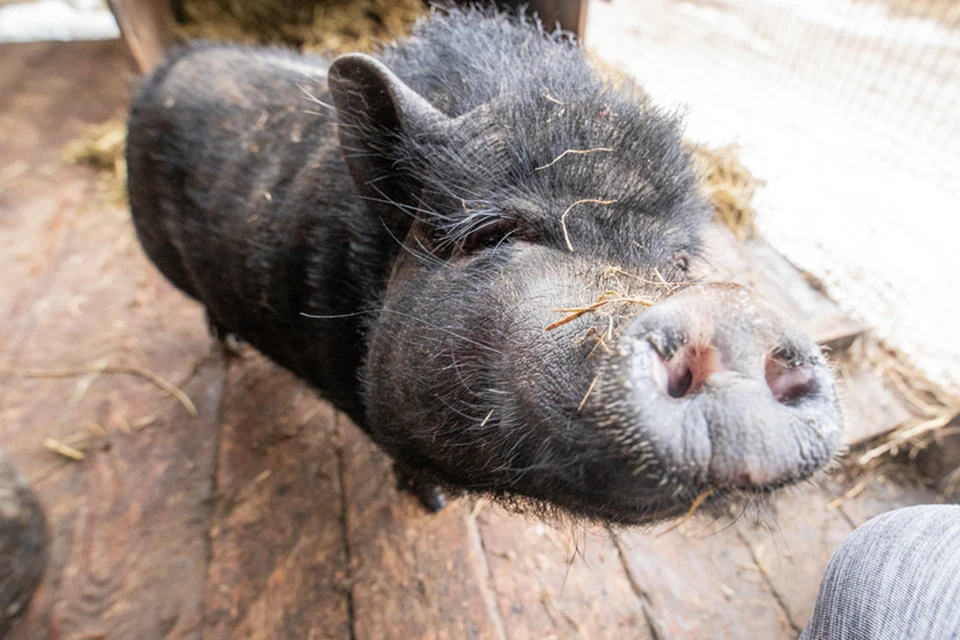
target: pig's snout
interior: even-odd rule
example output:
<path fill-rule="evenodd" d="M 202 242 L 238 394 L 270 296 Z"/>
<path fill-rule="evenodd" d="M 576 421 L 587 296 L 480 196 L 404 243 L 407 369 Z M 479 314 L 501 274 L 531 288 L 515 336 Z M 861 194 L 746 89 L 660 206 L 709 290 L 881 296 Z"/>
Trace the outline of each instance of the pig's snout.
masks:
<path fill-rule="evenodd" d="M 731 352 L 723 340 L 715 341 L 710 337 L 698 336 L 676 348 L 662 349 L 663 340 L 654 338 L 658 357 L 653 363 L 653 376 L 664 392 L 673 398 L 682 398 L 702 392 L 705 387 L 722 388 L 737 383 L 745 374 L 727 367 L 739 354 Z M 815 372 L 812 363 L 785 362 L 774 352 L 767 352 L 764 358 L 764 379 L 772 395 L 778 402 L 785 403 L 796 401 L 815 390 Z M 663 351 L 668 351 L 672 355 L 668 356 Z"/>
<path fill-rule="evenodd" d="M 625 329 L 614 357 L 616 375 L 632 400 L 622 404 L 639 415 L 625 423 L 635 425 L 633 432 L 623 435 L 639 452 L 635 473 L 691 490 L 724 489 L 766 490 L 801 480 L 830 461 L 839 447 L 842 433 L 839 407 L 828 367 L 818 347 L 800 329 L 749 289 L 729 284 L 695 286 L 674 295 L 640 315 Z"/>

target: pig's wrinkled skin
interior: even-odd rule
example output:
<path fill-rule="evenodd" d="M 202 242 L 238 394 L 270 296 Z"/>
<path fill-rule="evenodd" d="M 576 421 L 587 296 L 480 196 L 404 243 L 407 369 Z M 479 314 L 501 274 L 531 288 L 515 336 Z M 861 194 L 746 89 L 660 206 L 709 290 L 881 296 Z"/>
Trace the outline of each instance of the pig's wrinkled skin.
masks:
<path fill-rule="evenodd" d="M 578 47 L 522 21 L 480 10 L 452 10 L 419 24 L 410 39 L 375 56 L 345 55 L 331 63 L 286 52 L 217 46 L 195 47 L 175 55 L 148 80 L 132 108 L 127 156 L 132 212 L 145 251 L 171 281 L 204 304 L 216 331 L 240 337 L 311 384 L 353 419 L 391 456 L 429 504 L 431 485 L 480 493 L 554 512 L 620 523 L 642 523 L 683 514 L 706 491 L 714 509 L 738 494 L 763 492 L 805 479 L 830 461 L 840 445 L 841 428 L 836 396 L 824 358 L 809 338 L 750 291 L 730 285 L 682 285 L 700 252 L 706 214 L 676 118 L 655 108 L 633 88 L 602 82 Z M 575 318 L 572 310 L 603 302 Z"/>

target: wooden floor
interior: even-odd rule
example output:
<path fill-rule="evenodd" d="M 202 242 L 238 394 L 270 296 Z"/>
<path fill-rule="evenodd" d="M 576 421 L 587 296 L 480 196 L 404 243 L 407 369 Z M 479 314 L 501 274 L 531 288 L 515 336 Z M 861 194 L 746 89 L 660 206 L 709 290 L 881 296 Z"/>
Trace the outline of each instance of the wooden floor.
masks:
<path fill-rule="evenodd" d="M 673 532 L 553 529 L 469 500 L 456 501 L 438 515 L 425 515 L 411 497 L 396 492 L 389 463 L 350 422 L 285 373 L 253 354 L 227 361 L 210 342 L 201 310 L 166 283 L 140 253 L 125 209 L 110 202 L 94 172 L 61 164 L 59 147 L 77 135 L 83 122 L 102 122 L 122 109 L 134 80 L 131 63 L 117 42 L 10 45 L 0 46 L 0 354 L 0 440 L 35 486 L 48 512 L 54 543 L 48 574 L 16 638 L 302 638 L 306 639 L 529 638 L 794 638 L 810 616 L 819 578 L 833 549 L 855 526 L 879 512 L 936 497 L 920 489 L 868 490 L 848 501 L 831 482 L 787 492 L 771 508 L 732 523 L 692 521 Z M 81 461 L 70 461 L 43 446 L 46 438 L 75 443 L 77 435 L 94 434 Z M 173 397 L 146 377 L 151 371 L 185 391 L 193 405 Z"/>

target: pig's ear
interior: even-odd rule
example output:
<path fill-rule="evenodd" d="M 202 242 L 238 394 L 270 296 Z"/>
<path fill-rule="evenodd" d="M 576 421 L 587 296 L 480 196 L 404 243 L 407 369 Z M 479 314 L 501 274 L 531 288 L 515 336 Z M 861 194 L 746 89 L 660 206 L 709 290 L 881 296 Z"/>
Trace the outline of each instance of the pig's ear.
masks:
<path fill-rule="evenodd" d="M 415 176 L 403 174 L 396 164 L 395 144 L 404 137 L 421 137 L 439 133 L 449 119 L 404 83 L 379 61 L 365 54 L 346 54 L 337 58 L 330 67 L 328 81 L 338 119 L 339 138 L 350 173 L 360 194 L 374 200 L 387 200 L 402 205 L 414 205 L 423 186 Z M 375 207 L 398 238 L 403 238 L 412 221 L 412 216 L 400 207 Z"/>

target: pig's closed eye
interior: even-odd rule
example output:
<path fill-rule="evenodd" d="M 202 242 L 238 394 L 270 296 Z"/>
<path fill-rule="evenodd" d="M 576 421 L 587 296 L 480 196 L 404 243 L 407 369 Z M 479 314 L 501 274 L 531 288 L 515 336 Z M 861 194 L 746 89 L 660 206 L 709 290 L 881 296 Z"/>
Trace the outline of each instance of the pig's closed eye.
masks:
<path fill-rule="evenodd" d="M 459 245 L 457 253 L 461 255 L 467 255 L 475 253 L 484 249 L 497 246 L 515 236 L 519 229 L 516 221 L 509 219 L 497 219 L 480 224 L 464 238 Z"/>
<path fill-rule="evenodd" d="M 678 250 L 673 254 L 672 259 L 675 266 L 685 272 L 689 271 L 690 256 L 688 252 L 684 250 Z"/>

